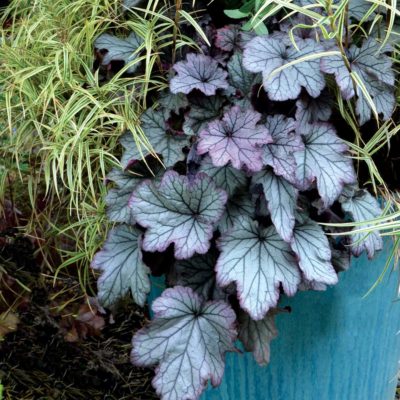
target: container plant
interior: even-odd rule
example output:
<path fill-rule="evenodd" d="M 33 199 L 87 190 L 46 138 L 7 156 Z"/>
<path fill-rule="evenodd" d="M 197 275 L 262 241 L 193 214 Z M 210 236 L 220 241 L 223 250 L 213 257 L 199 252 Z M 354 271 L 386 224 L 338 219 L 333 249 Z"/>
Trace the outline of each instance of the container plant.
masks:
<path fill-rule="evenodd" d="M 251 31 L 244 31 L 241 24 L 231 24 L 218 28 L 206 14 L 199 22 L 212 46 L 199 37 L 200 50 L 187 49 L 176 54 L 177 59 L 164 59 L 170 87 L 161 92 L 140 118 L 142 128 L 154 151 L 141 147 L 128 130 L 120 140 L 124 150 L 121 160 L 122 169 L 113 169 L 107 177 L 111 185 L 106 198 L 109 219 L 116 223 L 91 265 L 101 273 L 98 283 L 98 296 L 104 306 L 110 306 L 129 292 L 138 304 L 144 305 L 151 288 L 150 274 L 164 274 L 167 288 L 152 304 L 154 319 L 133 337 L 131 359 L 135 365 L 156 368 L 153 385 L 161 399 L 198 399 L 208 383 L 217 386 L 222 382 L 226 352 L 238 352 L 236 339 L 262 365 L 269 362 L 270 342 L 277 334 L 274 317 L 283 311 L 278 302 L 282 295 L 291 296 L 303 290 L 323 290 L 339 281 L 338 274 L 349 267 L 351 257 L 366 253 L 369 259 L 384 246 L 378 231 L 371 228 L 384 213 L 377 200 L 357 178 L 355 159 L 360 158 L 363 127 L 370 123 L 383 124 L 391 118 L 395 108 L 395 74 L 390 56 L 389 36 L 372 29 L 367 36 L 359 21 L 368 23 L 383 15 L 393 26 L 394 10 L 369 5 L 365 15 L 361 2 L 321 2 L 317 8 L 306 8 L 302 2 L 265 2 L 276 7 L 254 12 L 269 32 L 260 36 Z M 120 51 L 121 39 L 116 37 L 106 44 L 101 36 L 97 41 L 99 49 L 110 55 Z M 138 44 L 129 37 L 123 43 L 133 52 Z M 353 220 L 354 232 L 339 224 Z"/>

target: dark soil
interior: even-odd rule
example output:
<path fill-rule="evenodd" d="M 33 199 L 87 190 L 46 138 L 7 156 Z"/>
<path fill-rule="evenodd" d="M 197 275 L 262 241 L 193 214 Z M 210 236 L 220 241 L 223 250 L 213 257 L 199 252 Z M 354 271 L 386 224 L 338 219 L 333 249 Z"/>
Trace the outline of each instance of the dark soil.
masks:
<path fill-rule="evenodd" d="M 75 315 L 86 307 L 79 284 L 73 277 L 58 279 L 55 285 L 37 265 L 33 252 L 34 248 L 29 240 L 13 232 L 0 252 L 0 268 L 3 272 L 0 289 L 2 295 L 10 296 L 10 281 L 14 295 L 18 290 L 17 279 L 32 291 L 20 293 L 17 312 L 19 323 L 16 330 L 6 335 L 4 341 L 0 343 L 0 380 L 4 387 L 4 399 L 10 400 L 117 399 L 148 400 L 157 398 L 151 386 L 152 371 L 133 367 L 129 360 L 131 335 L 144 324 L 147 318 L 143 310 L 126 301 L 111 317 L 109 313 L 97 312 L 94 320 L 88 326 L 77 321 Z"/>

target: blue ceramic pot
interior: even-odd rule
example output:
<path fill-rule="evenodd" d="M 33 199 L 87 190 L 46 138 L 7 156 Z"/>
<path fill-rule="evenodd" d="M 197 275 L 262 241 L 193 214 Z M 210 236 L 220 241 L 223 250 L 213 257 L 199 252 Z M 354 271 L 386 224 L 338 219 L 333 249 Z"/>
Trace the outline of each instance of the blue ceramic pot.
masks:
<path fill-rule="evenodd" d="M 323 292 L 301 292 L 292 298 L 283 297 L 279 305 L 291 307 L 291 313 L 277 315 L 278 338 L 273 341 L 271 347 L 271 363 L 265 367 L 259 367 L 249 353 L 241 354 L 228 354 L 224 378 L 220 387 L 207 389 L 200 400 L 393 400 L 397 381 L 398 364 L 400 357 L 400 302 L 396 298 L 399 281 L 397 271 L 387 273 L 382 283 L 367 297 L 363 297 L 377 280 L 385 265 L 390 249 L 391 242 L 387 241 L 385 250 L 381 251 L 372 261 L 363 256 L 353 260 L 350 270 L 340 274 L 339 284 Z M 155 296 L 160 287 L 156 285 L 151 297 Z"/>

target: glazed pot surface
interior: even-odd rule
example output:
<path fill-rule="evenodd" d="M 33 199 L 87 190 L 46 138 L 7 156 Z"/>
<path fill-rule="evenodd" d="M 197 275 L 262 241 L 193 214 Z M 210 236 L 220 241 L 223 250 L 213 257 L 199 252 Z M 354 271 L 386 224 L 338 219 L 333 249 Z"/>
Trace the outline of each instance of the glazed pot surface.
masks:
<path fill-rule="evenodd" d="M 271 344 L 271 361 L 267 367 L 259 367 L 250 353 L 238 354 L 228 353 L 223 383 L 217 388 L 209 387 L 200 400 L 394 400 L 400 351 L 400 301 L 396 301 L 397 289 L 399 282 L 398 272 L 390 268 L 383 280 L 367 297 L 363 298 L 382 272 L 390 252 L 391 241 L 387 241 L 384 249 L 371 261 L 365 255 L 353 259 L 349 270 L 340 274 L 339 283 L 324 292 L 311 291 L 298 293 L 292 298 L 283 297 L 280 303 L 281 307 L 289 306 L 292 312 L 279 314 L 276 319 L 279 335 Z M 153 290 L 153 296 L 160 291 L 159 286 Z"/>

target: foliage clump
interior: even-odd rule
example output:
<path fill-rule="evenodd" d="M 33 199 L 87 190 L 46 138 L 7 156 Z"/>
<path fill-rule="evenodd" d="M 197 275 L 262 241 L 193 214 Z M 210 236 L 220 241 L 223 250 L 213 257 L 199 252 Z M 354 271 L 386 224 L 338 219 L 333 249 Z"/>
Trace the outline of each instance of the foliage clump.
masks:
<path fill-rule="evenodd" d="M 198 398 L 209 380 L 214 386 L 221 383 L 225 351 L 235 351 L 234 342 L 238 337 L 261 365 L 269 362 L 269 341 L 277 335 L 273 321 L 281 294 L 292 296 L 299 290 L 310 289 L 320 290 L 338 281 L 338 273 L 348 267 L 351 252 L 357 256 L 365 250 L 370 258 L 382 247 L 382 240 L 377 233 L 334 236 L 338 229 L 320 224 L 336 223 L 350 219 L 360 223 L 380 216 L 382 212 L 377 201 L 367 190 L 359 188 L 351 150 L 334 127 L 339 114 L 334 106 L 335 94 L 355 104 L 357 123 L 361 126 L 372 118 L 389 119 L 395 107 L 394 78 L 388 46 L 383 46 L 375 39 L 354 35 L 351 44 L 346 37 L 346 48 L 332 36 L 323 39 L 316 28 L 296 30 L 298 20 L 293 16 L 280 25 L 271 22 L 269 35 L 261 36 L 242 31 L 240 25 L 230 25 L 217 30 L 208 22 L 202 22 L 212 47 L 202 46 L 203 54 L 191 51 L 183 52 L 181 60 L 171 66 L 169 87 L 142 116 L 142 129 L 153 145 L 156 155 L 138 150 L 134 137 L 128 132 L 122 140 L 125 151 L 122 157 L 124 170 L 113 170 L 109 176 L 115 185 L 107 199 L 109 218 L 118 224 L 110 233 L 102 250 L 95 256 L 92 265 L 102 273 L 99 282 L 100 297 L 107 306 L 130 291 L 136 302 L 143 305 L 150 288 L 150 273 L 160 267 L 153 261 L 160 258 L 168 289 L 153 304 L 154 320 L 133 337 L 132 362 L 142 366 L 158 366 L 153 384 L 162 399 Z M 143 173 L 143 167 L 152 163 L 156 156 L 168 170 L 159 169 Z"/>

